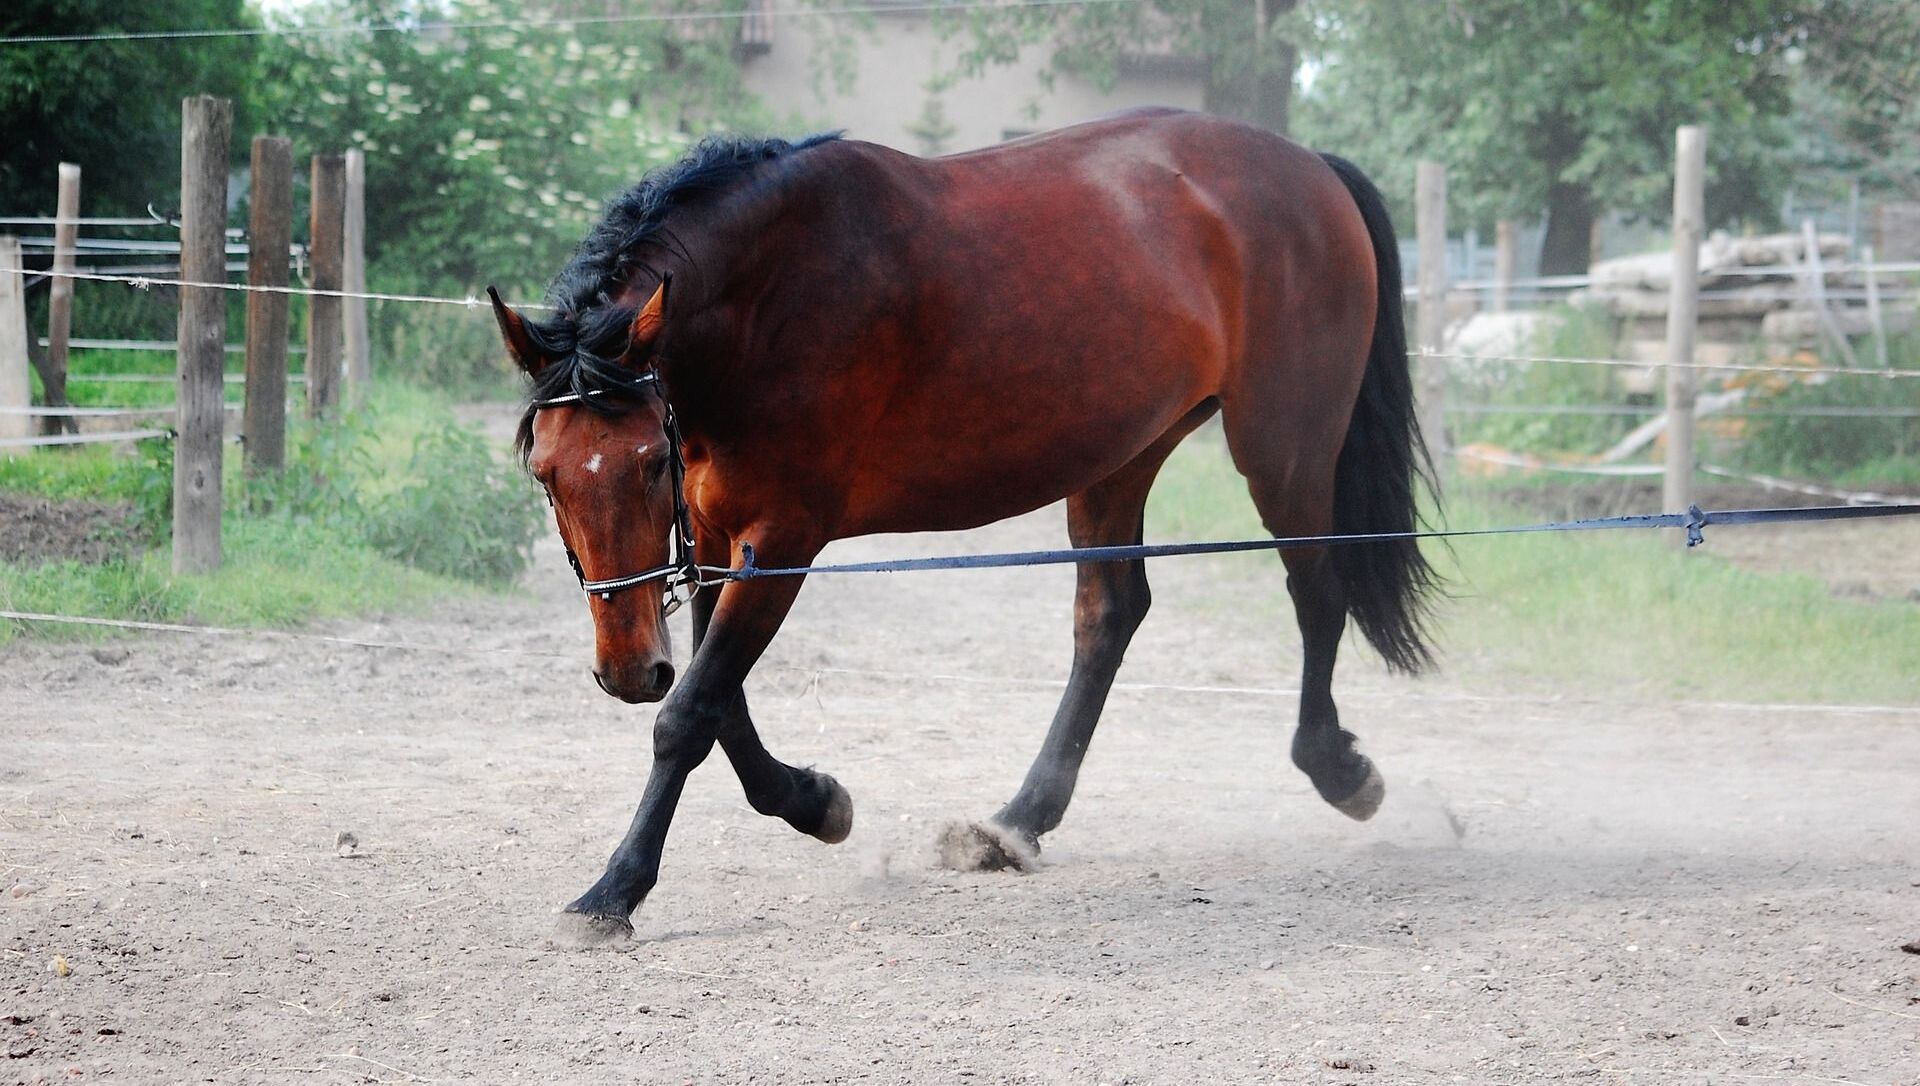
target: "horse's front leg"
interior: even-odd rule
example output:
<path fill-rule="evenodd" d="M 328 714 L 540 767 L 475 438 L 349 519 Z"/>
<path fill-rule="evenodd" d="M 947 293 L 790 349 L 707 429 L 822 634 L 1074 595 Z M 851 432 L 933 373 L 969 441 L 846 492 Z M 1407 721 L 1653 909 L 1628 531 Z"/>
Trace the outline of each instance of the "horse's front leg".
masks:
<path fill-rule="evenodd" d="M 853 808 L 849 794 L 832 776 L 816 770 L 788 765 L 767 751 L 754 727 L 742 689 L 728 711 L 717 739 L 735 770 L 749 804 L 760 814 L 780 817 L 801 832 L 833 845 L 842 841 L 852 832 Z M 701 590 L 690 603 L 694 651 L 696 656 L 710 626 L 719 596 L 717 591 Z M 729 549 L 725 540 L 701 533 L 696 552 L 701 565 L 726 563 Z"/>
<path fill-rule="evenodd" d="M 688 775 L 708 756 L 717 740 L 744 717 L 743 680 L 771 640 L 797 596 L 803 578 L 795 576 L 732 582 L 721 589 L 712 617 L 684 679 L 663 704 L 654 724 L 654 759 L 641 801 L 629 828 L 596 884 L 566 908 L 558 936 L 569 942 L 604 942 L 625 939 L 633 933 L 629 918 L 656 883 L 664 840 Z M 818 547 L 755 547 L 773 565 L 806 565 Z"/>

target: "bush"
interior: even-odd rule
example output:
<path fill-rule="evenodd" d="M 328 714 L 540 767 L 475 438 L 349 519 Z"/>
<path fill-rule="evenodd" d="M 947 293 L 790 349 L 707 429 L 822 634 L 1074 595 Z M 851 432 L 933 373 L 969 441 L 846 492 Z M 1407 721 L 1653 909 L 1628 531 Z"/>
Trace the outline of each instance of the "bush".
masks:
<path fill-rule="evenodd" d="M 519 390 L 516 371 L 511 367 L 489 308 L 482 306 L 472 308 L 375 302 L 369 324 L 378 344 L 377 354 L 384 372 L 454 399 L 472 400 L 508 398 Z"/>
<path fill-rule="evenodd" d="M 1602 366 L 1455 361 L 1451 394 L 1462 401 L 1498 406 L 1627 405 L 1615 368 Z M 1485 442 L 1525 452 L 1583 454 L 1603 451 L 1649 417 L 1626 414 L 1591 415 L 1519 411 L 1454 416 L 1451 423 L 1458 443 Z M 1584 307 L 1562 307 L 1553 311 L 1561 319 L 1523 352 L 1553 357 L 1604 358 L 1614 357 L 1614 320 L 1601 310 Z"/>
<path fill-rule="evenodd" d="M 1788 418 L 1757 418 L 1749 420 L 1738 454 L 1740 463 L 1749 469 L 1818 480 L 1909 482 L 1919 468 L 1912 461 L 1920 455 L 1920 418 L 1881 418 L 1837 415 Z M 1819 384 L 1796 382 L 1770 395 L 1750 395 L 1746 405 L 1756 410 L 1789 411 L 1808 408 L 1877 407 L 1920 409 L 1920 379 L 1834 376 Z M 1890 344 L 1889 357 L 1896 369 L 1920 368 L 1920 335 L 1910 335 Z"/>
<path fill-rule="evenodd" d="M 368 514 L 366 538 L 377 550 L 417 568 L 441 575 L 495 584 L 509 584 L 529 565 L 533 545 L 545 523 L 537 492 L 517 471 L 503 466 L 485 437 L 472 428 L 448 423 L 417 436 L 408 468 L 412 481 L 375 503 Z"/>

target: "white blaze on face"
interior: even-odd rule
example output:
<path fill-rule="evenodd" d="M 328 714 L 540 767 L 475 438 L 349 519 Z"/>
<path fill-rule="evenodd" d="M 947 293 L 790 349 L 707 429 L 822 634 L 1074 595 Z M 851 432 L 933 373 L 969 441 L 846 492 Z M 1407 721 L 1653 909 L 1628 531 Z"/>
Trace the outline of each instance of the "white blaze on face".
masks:
<path fill-rule="evenodd" d="M 635 451 L 636 455 L 644 455 L 650 447 L 649 443 L 637 446 Z"/>
<path fill-rule="evenodd" d="M 599 473 L 603 461 L 602 454 L 596 453 L 584 464 L 584 469 L 591 473 Z"/>

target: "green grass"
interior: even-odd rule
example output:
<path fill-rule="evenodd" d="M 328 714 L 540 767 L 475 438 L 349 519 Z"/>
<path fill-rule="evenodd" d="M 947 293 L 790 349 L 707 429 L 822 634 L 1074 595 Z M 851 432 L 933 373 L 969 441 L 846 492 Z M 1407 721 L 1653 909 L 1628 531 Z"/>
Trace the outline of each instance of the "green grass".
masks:
<path fill-rule="evenodd" d="M 142 351 L 94 348 L 75 348 L 70 355 L 68 390 L 69 402 L 77 406 L 168 406 L 174 401 L 175 355 L 169 351 Z M 142 375 L 163 378 L 157 381 L 100 381 L 84 379 L 96 375 Z M 225 391 L 226 402 L 237 405 L 243 401 L 242 384 L 229 381 Z M 244 373 L 243 355 L 229 352 L 225 361 L 225 370 L 229 373 Z M 36 402 L 44 402 L 44 393 L 36 373 L 33 379 L 33 394 Z M 303 392 L 304 386 L 292 384 L 290 395 L 297 396 Z"/>
<path fill-rule="evenodd" d="M 224 475 L 229 500 L 223 527 L 224 564 L 207 577 L 173 577 L 170 547 L 134 548 L 127 558 L 96 566 L 63 562 L 25 566 L 0 562 L 0 609 L 140 620 L 281 628 L 317 619 L 418 608 L 435 598 L 483 591 L 468 581 L 435 575 L 382 554 L 355 523 L 319 513 L 312 482 L 294 481 L 295 490 L 282 492 L 283 505 L 293 493 L 306 503 L 299 512 L 283 508 L 277 516 L 244 514 L 247 495 L 237 448 L 229 447 Z M 449 424 L 453 415 L 432 392 L 403 386 L 378 386 L 373 397 L 378 425 L 348 425 L 320 463 L 337 476 L 349 476 L 354 502 L 372 506 L 411 487 L 455 487 L 448 500 L 464 506 L 473 493 L 468 479 L 420 480 L 410 466 L 416 440 Z M 139 457 L 96 445 L 0 458 L 0 491 L 71 500 L 152 501 L 158 474 Z M 15 637 L 103 636 L 89 628 L 0 621 L 0 644 Z M 428 527 L 435 539 L 489 531 L 485 524 L 458 524 L 445 518 Z M 299 436 L 307 424 L 294 422 L 289 439 Z M 496 587 L 511 577 L 493 577 Z"/>
<path fill-rule="evenodd" d="M 289 627 L 316 619 L 403 610 L 438 598 L 474 592 L 471 586 L 421 572 L 312 525 L 280 520 L 235 520 L 223 532 L 224 561 L 218 572 L 202 577 L 173 577 L 169 550 L 163 547 L 136 557 L 93 567 L 65 561 L 26 568 L 0 562 L 0 609 L 147 621 L 256 627 Z M 103 636 L 99 629 L 0 620 L 0 644 L 20 635 L 39 637 Z"/>
<path fill-rule="evenodd" d="M 1454 595 L 1436 605 L 1442 669 L 1469 683 L 1484 682 L 1586 695 L 1788 701 L 1913 703 L 1920 699 L 1920 606 L 1902 602 L 1859 602 L 1833 598 L 1816 578 L 1745 571 L 1707 552 L 1684 554 L 1656 533 L 1625 532 L 1472 539 L 1428 550 Z M 1199 433 L 1171 458 L 1150 503 L 1147 522 L 1154 539 L 1251 538 L 1262 533 L 1242 481 L 1228 460 L 1216 429 Z M 1486 489 L 1462 487 L 1447 509 L 1449 527 L 1481 527 L 1542 519 L 1502 503 Z M 1260 606 L 1291 626 L 1290 608 L 1279 576 L 1245 574 L 1257 567 L 1222 559 L 1222 572 L 1232 571 L 1233 607 Z"/>
<path fill-rule="evenodd" d="M 116 455 L 106 446 L 94 445 L 0 457 L 0 491 L 29 494 L 59 500 L 86 499 L 111 501 L 127 499 L 123 468 L 126 458 Z"/>

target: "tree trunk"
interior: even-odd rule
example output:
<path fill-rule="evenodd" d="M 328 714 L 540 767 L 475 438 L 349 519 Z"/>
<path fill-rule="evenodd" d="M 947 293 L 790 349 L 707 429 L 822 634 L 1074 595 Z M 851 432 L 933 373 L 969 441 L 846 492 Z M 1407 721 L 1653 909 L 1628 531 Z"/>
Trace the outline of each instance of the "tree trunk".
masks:
<path fill-rule="evenodd" d="M 1271 39 L 1266 31 L 1272 19 L 1294 10 L 1299 0 L 1268 0 L 1250 5 L 1203 6 L 1201 18 L 1212 23 L 1202 30 L 1205 41 L 1250 44 L 1256 52 L 1246 63 L 1236 64 L 1221 56 L 1210 56 L 1203 102 L 1206 111 L 1243 120 L 1283 135 L 1288 134 L 1293 77 L 1298 63 L 1298 50 L 1292 43 Z"/>
<path fill-rule="evenodd" d="M 1585 185 L 1565 182 L 1555 182 L 1549 188 L 1547 226 L 1542 248 L 1540 272 L 1544 276 L 1585 274 L 1589 267 L 1595 212 L 1589 190 Z"/>
<path fill-rule="evenodd" d="M 57 370 L 53 368 L 47 348 L 40 345 L 38 337 L 29 333 L 28 342 L 29 361 L 42 380 L 45 407 L 61 407 L 69 405 L 66 392 L 67 374 L 64 369 Z M 40 432 L 47 437 L 66 433 L 78 433 L 78 422 L 72 415 L 47 415 L 40 418 Z"/>

